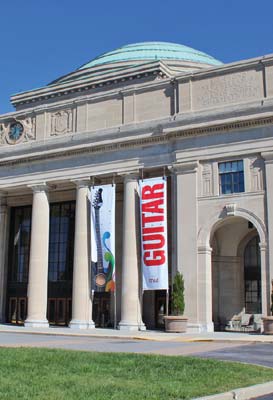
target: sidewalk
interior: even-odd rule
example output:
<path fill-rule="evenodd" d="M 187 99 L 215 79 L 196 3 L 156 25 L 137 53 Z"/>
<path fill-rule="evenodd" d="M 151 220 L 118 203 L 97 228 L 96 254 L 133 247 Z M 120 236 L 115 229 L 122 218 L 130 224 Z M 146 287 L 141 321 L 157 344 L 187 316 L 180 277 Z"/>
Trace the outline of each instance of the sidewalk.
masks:
<path fill-rule="evenodd" d="M 192 333 L 168 333 L 161 331 L 131 331 L 108 329 L 91 329 L 87 330 L 81 329 L 73 329 L 66 327 L 33 328 L 26 328 L 22 326 L 17 326 L 6 324 L 0 324 L 0 333 L 3 332 L 27 334 L 34 334 L 53 335 L 89 337 L 114 338 L 144 340 L 176 342 L 220 341 L 245 342 L 250 342 L 273 343 L 273 335 L 254 334 L 233 332 Z"/>

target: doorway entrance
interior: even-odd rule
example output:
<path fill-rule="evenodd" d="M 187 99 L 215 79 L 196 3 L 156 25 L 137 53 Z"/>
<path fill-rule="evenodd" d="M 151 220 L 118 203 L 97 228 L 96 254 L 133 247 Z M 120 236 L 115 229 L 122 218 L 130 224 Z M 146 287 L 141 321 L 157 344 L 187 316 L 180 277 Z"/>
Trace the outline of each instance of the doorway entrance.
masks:
<path fill-rule="evenodd" d="M 17 207 L 11 208 L 10 219 L 9 255 L 8 260 L 7 294 L 6 301 L 6 320 L 8 323 L 23 324 L 27 314 L 27 290 L 29 261 L 30 240 L 31 224 L 31 206 L 26 206 L 24 207 Z"/>
<path fill-rule="evenodd" d="M 111 316 L 111 297 L 112 297 L 114 301 L 114 295 L 111 296 L 111 292 L 95 292 L 94 295 L 93 299 L 92 318 L 94 322 L 96 328 L 114 328 L 114 320 Z"/>
<path fill-rule="evenodd" d="M 234 319 L 243 320 L 253 320 L 256 314 L 261 314 L 261 264 L 258 232 L 254 226 L 247 220 L 241 217 L 233 216 L 224 219 L 214 232 L 211 239 L 212 255 L 212 292 L 213 320 L 215 330 L 225 330 L 231 323 Z"/>
<path fill-rule="evenodd" d="M 50 223 L 49 246 L 48 283 L 48 300 L 47 317 L 50 324 L 63 326 L 68 324 L 71 319 L 71 302 L 72 294 L 74 235 L 75 215 L 75 201 L 55 203 L 50 205 Z M 27 291 L 28 281 L 31 228 L 31 218 L 32 206 L 24 206 L 11 208 L 8 268 L 6 307 L 6 321 L 10 323 L 19 324 L 23 324 L 27 316 Z"/>
<path fill-rule="evenodd" d="M 71 320 L 72 310 L 72 290 L 73 268 L 74 244 L 75 214 L 75 201 L 55 203 L 50 205 L 50 224 L 49 247 L 48 291 L 48 298 L 47 317 L 50 324 L 53 325 L 67 326 Z"/>

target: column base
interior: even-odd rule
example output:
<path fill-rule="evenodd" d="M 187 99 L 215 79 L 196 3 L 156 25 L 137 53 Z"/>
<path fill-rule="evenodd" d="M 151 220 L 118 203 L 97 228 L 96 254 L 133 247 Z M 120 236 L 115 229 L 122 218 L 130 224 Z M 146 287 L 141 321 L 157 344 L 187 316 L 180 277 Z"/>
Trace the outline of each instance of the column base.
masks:
<path fill-rule="evenodd" d="M 25 327 L 36 328 L 48 328 L 49 326 L 49 324 L 47 320 L 27 320 L 29 319 L 25 320 L 24 325 Z"/>
<path fill-rule="evenodd" d="M 145 331 L 146 329 L 145 323 L 144 325 L 142 321 L 140 324 L 128 321 L 122 321 L 118 324 L 118 328 L 119 330 L 136 331 Z"/>
<path fill-rule="evenodd" d="M 205 333 L 214 332 L 214 326 L 213 322 L 205 324 L 201 323 L 192 323 L 188 322 L 187 327 L 187 333 Z"/>
<path fill-rule="evenodd" d="M 76 329 L 95 329 L 95 325 L 93 321 L 85 321 L 75 320 L 71 320 L 69 324 L 69 328 Z"/>

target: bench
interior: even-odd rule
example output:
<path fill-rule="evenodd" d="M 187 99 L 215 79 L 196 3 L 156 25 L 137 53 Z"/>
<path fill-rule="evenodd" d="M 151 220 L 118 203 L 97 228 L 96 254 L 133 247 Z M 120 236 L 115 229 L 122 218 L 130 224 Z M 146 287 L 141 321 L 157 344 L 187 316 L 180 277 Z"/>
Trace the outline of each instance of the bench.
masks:
<path fill-rule="evenodd" d="M 225 327 L 225 331 L 240 332 L 261 332 L 262 323 L 262 319 L 263 315 L 261 314 L 252 314 L 244 313 L 244 312 L 237 315 L 234 315 L 230 321 L 228 321 Z"/>

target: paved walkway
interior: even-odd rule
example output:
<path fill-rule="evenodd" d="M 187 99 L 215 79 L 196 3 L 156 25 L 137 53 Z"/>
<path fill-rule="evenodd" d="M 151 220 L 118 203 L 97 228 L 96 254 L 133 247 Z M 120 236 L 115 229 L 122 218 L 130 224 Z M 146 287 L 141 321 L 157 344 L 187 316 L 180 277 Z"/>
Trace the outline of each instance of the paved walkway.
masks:
<path fill-rule="evenodd" d="M 248 333 L 228 332 L 196 333 L 195 334 L 191 333 L 167 333 L 163 331 L 131 331 L 108 329 L 95 329 L 85 330 L 73 329 L 66 327 L 32 328 L 26 328 L 22 326 L 17 326 L 6 324 L 0 324 L 0 332 L 41 334 L 46 335 L 78 336 L 113 338 L 149 340 L 154 341 L 188 342 L 203 341 L 252 342 L 273 343 L 273 335 L 252 334 Z"/>

